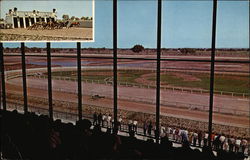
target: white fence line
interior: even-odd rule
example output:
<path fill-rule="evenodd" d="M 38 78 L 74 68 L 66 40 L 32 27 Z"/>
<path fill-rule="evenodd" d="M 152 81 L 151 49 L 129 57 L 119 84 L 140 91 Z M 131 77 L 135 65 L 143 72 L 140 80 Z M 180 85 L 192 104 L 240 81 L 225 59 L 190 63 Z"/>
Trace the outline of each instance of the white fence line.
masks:
<path fill-rule="evenodd" d="M 186 108 L 191 110 L 195 110 L 208 111 L 210 106 L 197 104 L 193 104 L 178 102 L 173 102 L 161 100 L 160 104 L 162 105 L 182 108 Z M 248 116 L 249 112 L 247 111 L 235 109 L 231 109 L 220 106 L 221 107 L 215 106 L 214 107 L 214 112 L 227 114 L 240 115 Z M 152 104 L 156 104 L 154 99 L 148 99 L 139 97 L 121 96 L 117 95 L 119 99 L 123 99 L 131 101 L 148 103 Z M 154 86 L 146 85 L 141 85 L 132 83 L 122 82 L 118 82 L 118 85 L 123 86 L 127 86 L 142 88 L 154 88 Z M 163 89 L 167 90 L 178 91 L 184 92 L 189 91 L 192 93 L 196 92 L 197 94 L 196 90 L 177 87 L 164 87 Z M 92 80 L 88 80 L 86 79 L 82 82 L 95 84 L 97 83 L 99 84 L 112 85 L 112 82 L 108 81 Z M 78 93 L 78 89 L 73 90 L 71 89 L 69 90 L 65 88 L 53 88 L 54 91 L 57 91 L 71 93 L 76 94 Z M 108 98 L 113 98 L 113 96 L 114 95 L 105 93 L 105 95 L 101 95 L 103 94 L 99 92 L 83 92 L 83 95 L 92 95 L 96 94 L 107 97 Z M 77 78 L 64 77 L 60 77 L 54 76 L 52 78 L 56 80 L 75 81 L 77 81 Z M 242 93 L 238 93 L 230 92 L 218 91 L 223 95 L 225 93 L 229 93 L 233 96 L 237 95 L 242 94 L 243 98 L 247 98 L 246 94 Z M 44 86 L 32 85 L 29 84 L 28 87 L 36 88 L 44 90 L 47 90 L 47 87 Z M 41 79 L 47 79 L 47 77 L 42 75 L 28 75 L 30 76 Z M 200 92 L 197 93 L 208 93 L 210 92 L 208 90 L 197 90 L 200 91 Z M 7 79 L 15 78 L 18 76 L 16 75 L 14 76 L 6 76 Z"/>
<path fill-rule="evenodd" d="M 186 88 L 178 87 L 171 87 L 167 86 L 169 87 L 161 87 L 162 89 L 167 90 L 183 92 L 187 92 L 193 94 L 199 94 L 197 93 L 204 94 L 209 94 L 210 91 L 209 90 L 199 89 Z M 236 97 L 249 98 L 250 95 L 247 93 L 240 93 L 234 92 L 220 91 L 214 90 L 214 93 L 220 95 L 229 95 L 233 97 Z M 118 82 L 118 86 L 134 87 L 143 88 L 155 88 L 155 86 L 149 85 L 145 85 L 133 83 L 123 82 Z M 110 81 L 97 80 L 93 80 L 83 79 L 85 80 L 81 80 L 86 83 L 90 83 L 94 84 L 95 83 L 100 84 L 104 84 L 108 85 L 109 83 L 110 85 L 114 82 Z M 52 79 L 59 80 L 77 81 L 77 78 L 65 77 L 63 77 L 53 76 Z M 47 77 L 46 76 L 38 75 L 32 75 L 33 77 L 41 79 L 47 79 Z"/>

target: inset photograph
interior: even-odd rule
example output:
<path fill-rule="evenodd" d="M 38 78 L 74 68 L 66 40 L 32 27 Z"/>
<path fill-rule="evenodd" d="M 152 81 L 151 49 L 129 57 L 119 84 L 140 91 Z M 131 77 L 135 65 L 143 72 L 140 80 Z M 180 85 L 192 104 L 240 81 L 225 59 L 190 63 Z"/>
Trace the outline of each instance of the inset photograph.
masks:
<path fill-rule="evenodd" d="M 4 0 L 0 0 L 0 42 L 7 42 L 30 41 L 34 42 L 55 41 L 65 42 L 70 41 L 85 41 L 83 42 L 90 41 L 90 42 L 94 41 L 94 0 L 74 1 L 47 0 L 45 1 L 26 1 Z"/>

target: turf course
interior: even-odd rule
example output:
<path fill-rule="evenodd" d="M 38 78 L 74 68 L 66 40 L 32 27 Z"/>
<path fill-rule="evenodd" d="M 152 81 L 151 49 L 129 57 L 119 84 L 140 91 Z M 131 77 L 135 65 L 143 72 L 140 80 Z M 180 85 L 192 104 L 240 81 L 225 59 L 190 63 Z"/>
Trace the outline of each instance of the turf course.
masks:
<path fill-rule="evenodd" d="M 177 72 L 167 72 L 165 73 L 161 73 L 161 86 L 168 85 L 178 87 L 192 88 L 209 90 L 210 77 L 209 73 L 201 73 L 181 72 L 177 73 L 188 77 L 192 77 L 194 79 L 187 79 L 182 77 L 175 74 Z M 215 74 L 215 90 L 220 91 L 228 92 L 245 93 L 249 93 L 249 77 L 245 75 L 231 75 Z M 118 82 L 125 83 L 125 82 L 140 85 L 148 85 L 148 82 L 153 82 L 153 85 L 156 80 L 156 73 L 149 70 L 118 70 Z M 107 81 L 112 81 L 113 74 L 112 70 L 87 70 L 82 72 L 82 80 L 98 80 L 102 82 Z M 53 72 L 51 77 L 66 77 L 72 79 L 77 79 L 77 71 L 60 71 L 58 72 Z M 137 81 L 138 78 L 142 78 L 146 80 L 145 84 L 142 84 Z"/>

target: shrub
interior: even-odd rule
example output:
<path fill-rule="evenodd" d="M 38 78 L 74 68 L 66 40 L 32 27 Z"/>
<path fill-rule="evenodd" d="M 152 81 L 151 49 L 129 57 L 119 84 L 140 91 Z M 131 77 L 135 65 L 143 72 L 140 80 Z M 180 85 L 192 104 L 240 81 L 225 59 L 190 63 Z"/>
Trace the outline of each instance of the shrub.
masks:
<path fill-rule="evenodd" d="M 134 46 L 130 49 L 134 52 L 137 53 L 138 53 L 144 50 L 144 47 L 141 45 L 138 44 Z"/>

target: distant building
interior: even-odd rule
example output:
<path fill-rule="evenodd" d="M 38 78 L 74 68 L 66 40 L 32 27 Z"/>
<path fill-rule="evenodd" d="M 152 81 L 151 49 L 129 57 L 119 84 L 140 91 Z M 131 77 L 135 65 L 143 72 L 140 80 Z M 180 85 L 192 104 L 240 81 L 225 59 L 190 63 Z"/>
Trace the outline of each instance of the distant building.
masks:
<path fill-rule="evenodd" d="M 12 27 L 13 28 L 26 28 L 37 22 L 43 22 L 56 21 L 57 16 L 56 13 L 56 9 L 52 9 L 54 10 L 51 12 L 41 12 L 36 10 L 30 11 L 18 11 L 17 8 L 14 8 L 14 10 L 10 9 L 9 8 L 9 13 L 6 14 L 6 24 L 10 24 Z"/>

